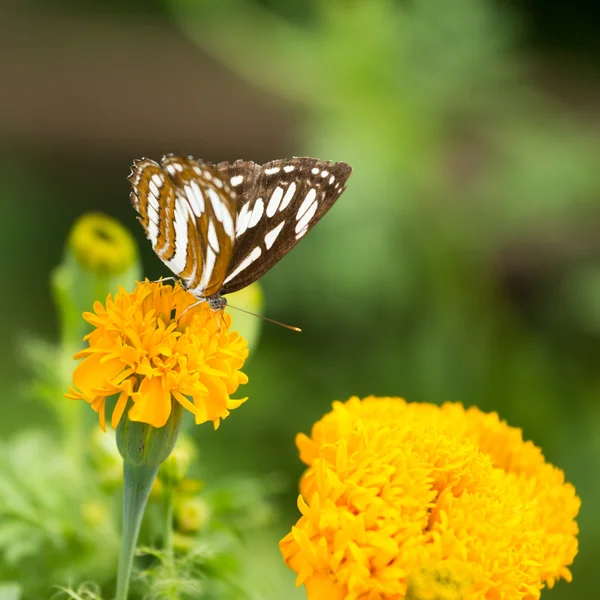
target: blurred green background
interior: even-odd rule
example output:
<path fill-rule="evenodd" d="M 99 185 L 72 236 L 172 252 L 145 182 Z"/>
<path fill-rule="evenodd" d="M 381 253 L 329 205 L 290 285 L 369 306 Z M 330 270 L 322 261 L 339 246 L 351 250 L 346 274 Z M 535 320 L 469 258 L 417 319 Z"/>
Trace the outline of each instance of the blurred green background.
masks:
<path fill-rule="evenodd" d="M 148 278 L 168 275 L 143 236 L 129 202 L 127 177 L 132 158 L 175 152 L 215 161 L 243 158 L 262 162 L 296 154 L 349 162 L 355 169 L 347 191 L 324 221 L 287 258 L 263 278 L 267 316 L 304 328 L 300 335 L 266 324 L 258 347 L 247 365 L 249 402 L 233 414 L 215 434 L 208 425 L 196 430 L 206 470 L 216 478 L 230 474 L 283 475 L 287 488 L 278 499 L 279 518 L 272 531 L 248 541 L 248 556 L 258 583 L 281 576 L 286 583 L 266 597 L 279 598 L 286 585 L 292 598 L 293 576 L 278 561 L 276 542 L 296 519 L 296 482 L 301 470 L 293 440 L 329 409 L 332 400 L 370 394 L 402 396 L 414 401 L 458 400 L 499 414 L 542 448 L 548 460 L 563 468 L 582 498 L 580 553 L 573 566 L 574 582 L 543 594 L 549 598 L 597 598 L 596 557 L 600 552 L 600 347 L 600 46 L 596 6 L 545 0 L 410 0 L 76 0 L 4 0 L 0 28 L 0 261 L 4 290 L 0 302 L 4 328 L 0 367 L 3 396 L 2 436 L 35 422 L 54 426 L 42 407 L 18 394 L 26 372 L 15 351 L 21 336 L 34 333 L 53 340 L 58 332 L 49 286 L 49 271 L 60 261 L 67 232 L 76 217 L 91 209 L 118 217 L 138 238 Z"/>

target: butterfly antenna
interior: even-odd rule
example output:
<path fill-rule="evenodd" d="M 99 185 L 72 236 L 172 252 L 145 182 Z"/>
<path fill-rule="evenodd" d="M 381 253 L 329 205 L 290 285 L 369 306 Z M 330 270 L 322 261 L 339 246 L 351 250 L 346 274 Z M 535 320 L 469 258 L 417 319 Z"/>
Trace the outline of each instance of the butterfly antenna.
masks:
<path fill-rule="evenodd" d="M 263 320 L 296 332 L 302 332 L 301 328 L 289 325 L 283 323 L 250 311 L 233 306 L 228 303 L 227 306 L 234 309 L 239 311 L 259 318 Z"/>

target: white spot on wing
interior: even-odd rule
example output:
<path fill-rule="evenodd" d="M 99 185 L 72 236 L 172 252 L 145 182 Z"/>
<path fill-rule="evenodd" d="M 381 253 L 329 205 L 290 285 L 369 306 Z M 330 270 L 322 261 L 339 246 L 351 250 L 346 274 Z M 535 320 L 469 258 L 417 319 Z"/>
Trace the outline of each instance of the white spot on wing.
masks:
<path fill-rule="evenodd" d="M 148 218 L 148 226 L 147 235 L 154 249 L 155 245 L 156 247 L 159 232 L 158 225 L 159 218 L 158 215 L 158 203 L 157 199 L 150 195 L 148 198 L 147 212 Z"/>
<path fill-rule="evenodd" d="M 155 197 L 149 196 L 148 198 L 147 213 L 149 221 L 153 222 L 157 225 L 159 221 L 158 212 L 158 203 Z"/>
<path fill-rule="evenodd" d="M 277 186 L 272 195 L 267 206 L 266 212 L 268 217 L 272 217 L 277 211 L 277 209 L 282 199 L 283 195 L 283 188 Z"/>
<path fill-rule="evenodd" d="M 285 221 L 282 221 L 278 226 L 274 228 L 265 235 L 265 244 L 268 251 L 271 248 L 279 235 L 285 224 Z"/>
<path fill-rule="evenodd" d="M 155 184 L 159 189 L 163 184 L 164 180 L 163 179 L 158 173 L 154 173 L 151 177 L 151 181 L 155 183 Z"/>
<path fill-rule="evenodd" d="M 243 182 L 244 178 L 244 176 L 242 175 L 237 175 L 233 177 L 230 179 L 231 186 L 235 187 L 239 185 Z"/>
<path fill-rule="evenodd" d="M 291 201 L 295 193 L 296 189 L 296 183 L 292 182 L 288 187 L 281 203 L 278 210 L 282 211 L 286 208 Z"/>
<path fill-rule="evenodd" d="M 152 178 L 149 183 L 149 188 L 152 194 L 157 198 L 159 197 L 159 188 L 156 184 Z"/>
<path fill-rule="evenodd" d="M 181 198 L 177 197 L 175 201 L 175 222 L 174 226 L 175 230 L 175 253 L 172 259 L 164 261 L 167 266 L 177 275 L 182 272 L 185 267 L 188 243 L 188 233 L 187 228 L 189 212 L 185 202 Z"/>
<path fill-rule="evenodd" d="M 219 243 L 218 238 L 214 224 L 212 221 L 209 221 L 208 234 L 208 239 L 210 246 L 214 249 L 215 253 L 219 251 Z"/>
<path fill-rule="evenodd" d="M 295 167 L 294 165 L 287 165 L 283 167 L 284 172 L 289 173 L 293 171 L 294 171 Z"/>
<path fill-rule="evenodd" d="M 205 210 L 205 202 L 203 193 L 197 182 L 192 180 L 188 186 L 189 190 L 188 195 L 191 204 L 194 211 L 195 215 L 199 217 Z"/>
<path fill-rule="evenodd" d="M 207 251 L 206 261 L 203 266 L 203 270 L 201 280 L 196 289 L 195 287 L 194 293 L 198 293 L 201 295 L 203 290 L 207 287 L 210 281 L 214 268 L 216 261 L 216 254 L 210 246 Z"/>
<path fill-rule="evenodd" d="M 300 206 L 296 215 L 296 219 L 299 221 L 307 210 L 312 204 L 316 197 L 316 191 L 313 187 L 312 189 L 310 189 L 301 205 Z"/>
<path fill-rule="evenodd" d="M 317 175 L 319 173 L 319 169 L 315 167 L 311 169 L 312 174 Z"/>
<path fill-rule="evenodd" d="M 280 167 L 271 167 L 273 168 L 265 169 L 264 173 L 267 175 L 273 175 L 279 172 L 280 171 Z"/>
<path fill-rule="evenodd" d="M 236 237 L 238 237 L 244 233 L 248 227 L 252 214 L 249 210 L 250 203 L 248 201 L 242 208 L 236 219 Z"/>
<path fill-rule="evenodd" d="M 259 258 L 262 253 L 261 247 L 257 246 L 252 251 L 238 266 L 230 275 L 226 278 L 224 283 L 227 283 L 240 273 L 256 260 Z"/>
<path fill-rule="evenodd" d="M 223 227 L 225 231 L 229 238 L 233 240 L 235 236 L 234 231 L 234 225 L 233 218 L 227 209 L 224 213 L 224 218 L 222 222 Z"/>
<path fill-rule="evenodd" d="M 326 170 L 323 170 L 321 173 L 321 177 L 324 178 L 326 178 L 329 174 L 330 173 Z"/>
<path fill-rule="evenodd" d="M 212 187 L 208 187 L 207 191 L 210 199 L 213 210 L 217 219 L 222 222 L 223 220 L 223 215 L 227 209 L 224 205 L 223 200 L 219 196 L 217 192 Z"/>
<path fill-rule="evenodd" d="M 296 234 L 296 240 L 298 240 L 302 237 L 304 236 L 308 229 L 309 228 L 304 228 L 304 229 Z"/>
<path fill-rule="evenodd" d="M 194 261 L 193 264 L 193 268 L 191 273 L 189 277 L 187 278 L 186 283 L 186 287 L 190 288 L 189 287 L 189 286 L 195 279 L 197 271 L 200 266 L 199 261 Z"/>
<path fill-rule="evenodd" d="M 333 184 L 334 180 L 335 182 L 335 177 L 336 176 L 332 175 L 331 176 L 329 179 L 329 184 Z"/>
<path fill-rule="evenodd" d="M 258 198 L 253 208 L 252 215 L 248 227 L 251 228 L 255 226 L 259 222 L 263 215 L 264 209 L 264 203 L 262 198 Z"/>
<path fill-rule="evenodd" d="M 295 232 L 297 233 L 306 227 L 307 227 L 317 210 L 318 206 L 318 202 L 316 200 L 309 208 L 296 225 Z"/>

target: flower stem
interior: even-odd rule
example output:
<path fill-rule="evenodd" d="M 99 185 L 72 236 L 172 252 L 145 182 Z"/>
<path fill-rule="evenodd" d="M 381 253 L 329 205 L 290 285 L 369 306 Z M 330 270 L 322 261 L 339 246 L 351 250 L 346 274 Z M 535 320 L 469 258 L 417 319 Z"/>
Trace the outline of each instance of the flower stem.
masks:
<path fill-rule="evenodd" d="M 164 508 L 165 512 L 164 533 L 164 538 L 163 542 L 165 551 L 172 560 L 173 548 L 173 521 L 174 499 L 174 494 L 172 490 L 168 489 L 164 493 Z"/>
<path fill-rule="evenodd" d="M 121 549 L 118 568 L 116 600 L 127 600 L 128 591 L 135 550 L 145 506 L 158 470 L 158 466 L 150 465 L 137 465 L 124 461 L 123 513 L 123 519 Z"/>

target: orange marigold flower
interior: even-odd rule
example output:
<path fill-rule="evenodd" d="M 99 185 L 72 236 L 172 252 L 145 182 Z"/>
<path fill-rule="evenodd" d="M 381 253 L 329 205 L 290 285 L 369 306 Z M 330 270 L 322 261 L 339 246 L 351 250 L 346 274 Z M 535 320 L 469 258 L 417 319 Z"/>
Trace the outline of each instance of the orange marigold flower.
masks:
<path fill-rule="evenodd" d="M 168 420 L 173 399 L 195 415 L 196 424 L 212 421 L 215 427 L 246 399 L 232 400 L 229 396 L 248 379 L 240 370 L 248 354 L 245 340 L 236 332 L 229 332 L 231 321 L 229 314 L 212 312 L 206 301 L 186 311 L 197 300 L 177 283 L 173 286 L 147 281 L 138 284 L 134 292 L 129 294 L 122 289 L 113 298 L 109 294 L 105 307 L 99 302 L 94 303 L 94 313 L 85 313 L 84 317 L 95 329 L 85 337 L 90 346 L 75 355 L 76 359 L 84 358 L 73 373 L 74 389 L 70 388 L 69 398 L 86 400 L 99 415 L 101 427 L 105 429 L 105 406 L 107 397 L 118 394 L 118 399 L 112 414 L 111 425 L 116 429 L 131 397 L 133 404 L 127 414 L 127 418 L 161 428 Z"/>
<path fill-rule="evenodd" d="M 577 514 L 581 503 L 572 485 L 565 483 L 563 472 L 545 461 L 540 449 L 522 439 L 521 431 L 503 423 L 495 413 L 489 414 L 457 404 L 437 405 L 410 403 L 398 398 L 352 398 L 345 403 L 335 402 L 332 410 L 313 426 L 311 437 L 299 433 L 296 441 L 302 461 L 309 465 L 301 481 L 298 503 L 303 516 L 279 544 L 286 563 L 298 574 L 297 585 L 305 584 L 309 600 L 487 599 L 492 598 L 535 599 L 545 585 L 552 587 L 559 578 L 572 579 L 568 568 L 577 553 Z"/>

